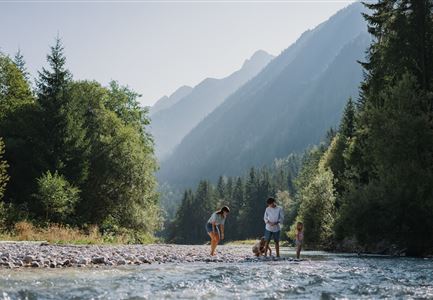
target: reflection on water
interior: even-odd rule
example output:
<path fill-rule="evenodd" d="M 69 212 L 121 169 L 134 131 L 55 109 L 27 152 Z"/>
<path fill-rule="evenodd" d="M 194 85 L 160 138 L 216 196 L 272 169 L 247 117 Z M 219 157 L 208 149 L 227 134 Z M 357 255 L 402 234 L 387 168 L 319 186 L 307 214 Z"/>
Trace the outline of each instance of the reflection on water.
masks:
<path fill-rule="evenodd" d="M 362 257 L 342 255 L 331 255 L 319 253 L 308 253 L 307 259 L 299 262 L 282 261 L 250 262 L 232 264 L 222 263 L 171 264 L 102 269 L 29 270 L 0 270 L 0 299 L 121 299 L 194 298 L 243 298 L 261 299 L 290 298 L 321 298 L 325 299 L 340 298 L 433 298 L 433 259 L 388 258 L 378 257 Z"/>

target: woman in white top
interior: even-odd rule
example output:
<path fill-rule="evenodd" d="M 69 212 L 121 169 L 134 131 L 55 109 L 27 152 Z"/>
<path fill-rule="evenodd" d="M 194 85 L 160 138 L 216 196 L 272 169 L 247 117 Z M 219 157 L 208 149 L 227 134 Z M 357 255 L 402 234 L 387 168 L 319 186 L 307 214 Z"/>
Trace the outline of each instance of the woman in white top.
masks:
<path fill-rule="evenodd" d="M 213 256 L 215 255 L 215 251 L 219 241 L 224 239 L 224 224 L 230 210 L 227 206 L 223 206 L 220 210 L 213 213 L 209 219 L 206 225 L 206 230 L 211 239 L 211 251 L 210 255 Z"/>

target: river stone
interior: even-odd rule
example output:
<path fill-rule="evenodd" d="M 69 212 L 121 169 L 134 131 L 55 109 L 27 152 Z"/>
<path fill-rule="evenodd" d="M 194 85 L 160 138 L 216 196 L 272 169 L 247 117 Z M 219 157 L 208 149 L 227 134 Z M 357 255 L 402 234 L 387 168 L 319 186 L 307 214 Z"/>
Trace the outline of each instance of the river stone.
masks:
<path fill-rule="evenodd" d="M 118 265 L 125 265 L 126 264 L 126 260 L 122 259 L 119 259 L 117 262 Z"/>
<path fill-rule="evenodd" d="M 31 267 L 36 268 L 40 267 L 40 263 L 36 261 L 34 261 L 31 263 Z"/>
<path fill-rule="evenodd" d="M 151 262 L 144 256 L 138 256 L 137 258 L 140 262 L 145 263 L 146 263 L 150 264 Z"/>
<path fill-rule="evenodd" d="M 78 264 L 82 265 L 86 265 L 90 263 L 90 259 L 86 258 L 81 258 L 78 260 Z"/>
<path fill-rule="evenodd" d="M 106 258 L 102 256 L 98 256 L 100 257 L 93 257 L 92 259 L 92 263 L 97 264 L 105 264 L 106 262 Z"/>
<path fill-rule="evenodd" d="M 70 260 L 68 259 L 65 260 L 61 263 L 63 267 L 64 266 L 70 266 L 71 264 Z"/>
<path fill-rule="evenodd" d="M 18 267 L 18 265 L 17 267 L 14 263 L 10 262 L 8 264 L 7 262 L 7 267 L 11 269 Z"/>
<path fill-rule="evenodd" d="M 26 255 L 23 260 L 24 263 L 28 264 L 35 260 L 35 257 L 30 255 Z"/>

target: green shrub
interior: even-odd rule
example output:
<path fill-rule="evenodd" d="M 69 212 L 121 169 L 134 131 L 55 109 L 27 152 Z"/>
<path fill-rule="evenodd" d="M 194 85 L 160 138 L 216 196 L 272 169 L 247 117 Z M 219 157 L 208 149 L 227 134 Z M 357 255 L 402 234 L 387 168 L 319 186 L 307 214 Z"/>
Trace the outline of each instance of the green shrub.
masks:
<path fill-rule="evenodd" d="M 37 178 L 38 191 L 35 197 L 40 200 L 45 212 L 45 221 L 62 222 L 66 220 L 74 210 L 75 206 L 79 199 L 80 190 L 72 185 L 62 176 L 57 173 L 57 170 L 53 175 L 49 170 L 38 179 Z"/>

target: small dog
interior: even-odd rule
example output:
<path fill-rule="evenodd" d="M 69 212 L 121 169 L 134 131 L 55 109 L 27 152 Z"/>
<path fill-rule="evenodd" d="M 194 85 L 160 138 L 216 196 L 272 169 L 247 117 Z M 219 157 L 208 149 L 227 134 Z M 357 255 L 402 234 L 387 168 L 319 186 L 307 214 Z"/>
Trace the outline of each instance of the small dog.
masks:
<path fill-rule="evenodd" d="M 258 257 L 262 255 L 265 255 L 267 251 L 269 251 L 269 255 L 272 255 L 272 251 L 268 244 L 267 248 L 266 245 L 265 236 L 261 237 L 259 241 L 253 246 L 252 250 L 256 257 Z"/>

